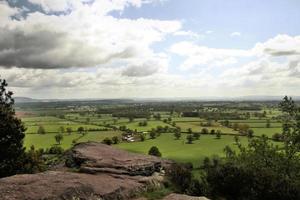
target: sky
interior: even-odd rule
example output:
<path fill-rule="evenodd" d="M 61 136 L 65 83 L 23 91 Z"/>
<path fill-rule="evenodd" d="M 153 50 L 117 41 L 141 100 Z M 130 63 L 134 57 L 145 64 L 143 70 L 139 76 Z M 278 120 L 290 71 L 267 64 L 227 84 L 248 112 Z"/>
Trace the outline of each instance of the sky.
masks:
<path fill-rule="evenodd" d="M 72 98 L 166 98 L 191 97 L 195 98 L 212 97 L 231 97 L 261 95 L 267 96 L 300 95 L 300 0 L 147 0 L 0 0 L 0 78 L 8 80 L 9 88 L 19 97 L 67 99 Z"/>

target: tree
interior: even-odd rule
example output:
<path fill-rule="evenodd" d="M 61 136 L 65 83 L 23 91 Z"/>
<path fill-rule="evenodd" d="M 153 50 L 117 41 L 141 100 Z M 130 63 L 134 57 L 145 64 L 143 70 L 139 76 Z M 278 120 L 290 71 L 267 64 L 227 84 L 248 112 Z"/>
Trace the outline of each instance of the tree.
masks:
<path fill-rule="evenodd" d="M 25 136 L 25 128 L 20 119 L 15 116 L 15 111 L 13 107 L 14 103 L 14 99 L 12 97 L 13 93 L 6 90 L 7 84 L 5 80 L 0 79 L 0 177 L 3 177 L 15 174 L 20 170 L 22 164 L 21 160 L 24 155 L 25 149 L 23 146 L 23 140 Z"/>
<path fill-rule="evenodd" d="M 250 138 L 252 138 L 254 135 L 254 131 L 251 129 L 250 128 L 247 132 L 247 136 Z"/>
<path fill-rule="evenodd" d="M 181 135 L 181 131 L 179 129 L 175 129 L 174 136 L 177 140 L 180 139 Z"/>
<path fill-rule="evenodd" d="M 200 134 L 199 132 L 195 132 L 194 131 L 193 136 L 195 140 L 199 140 L 201 135 Z"/>
<path fill-rule="evenodd" d="M 70 127 L 69 126 L 66 130 L 69 135 L 71 135 L 72 131 L 72 128 Z"/>
<path fill-rule="evenodd" d="M 37 134 L 45 134 L 46 133 L 45 128 L 41 125 L 38 127 Z"/>
<path fill-rule="evenodd" d="M 106 144 L 107 145 L 111 145 L 112 144 L 112 140 L 111 139 L 107 137 L 108 138 L 103 139 L 102 143 Z"/>
<path fill-rule="evenodd" d="M 156 146 L 153 146 L 149 149 L 148 154 L 148 155 L 157 156 L 157 157 L 161 157 L 162 155 L 159 150 Z"/>
<path fill-rule="evenodd" d="M 203 128 L 201 131 L 201 134 L 208 134 L 209 132 L 207 128 Z"/>
<path fill-rule="evenodd" d="M 60 146 L 62 139 L 63 141 L 63 136 L 60 132 L 59 134 L 55 135 L 55 139 L 56 141 Z"/>
<path fill-rule="evenodd" d="M 188 134 L 186 138 L 187 139 L 187 143 L 190 144 L 194 143 L 193 142 L 193 135 L 192 134 Z"/>
<path fill-rule="evenodd" d="M 26 152 L 23 160 L 23 166 L 20 172 L 23 173 L 37 173 L 46 170 L 46 165 L 42 157 L 43 155 L 43 150 L 35 150 L 35 147 L 32 145 L 29 150 L 30 151 Z"/>
<path fill-rule="evenodd" d="M 112 139 L 113 144 L 118 144 L 119 143 L 119 139 L 118 136 L 113 136 Z"/>
<path fill-rule="evenodd" d="M 155 130 L 151 130 L 150 133 L 150 137 L 151 139 L 155 139 L 157 134 L 156 134 Z"/>
<path fill-rule="evenodd" d="M 141 142 L 145 141 L 146 138 L 144 134 L 140 134 L 140 141 L 143 141 Z"/>
<path fill-rule="evenodd" d="M 86 118 L 86 123 L 89 123 L 90 122 L 90 118 Z"/>
<path fill-rule="evenodd" d="M 64 133 L 65 131 L 65 129 L 62 125 L 59 129 L 60 133 Z"/>
<path fill-rule="evenodd" d="M 270 120 L 268 119 L 266 124 L 266 128 L 270 128 L 271 127 Z"/>
<path fill-rule="evenodd" d="M 300 149 L 300 110 L 291 98 L 285 97 L 279 105 L 283 114 L 283 134 L 276 134 L 275 139 L 282 139 L 284 144 L 283 147 L 279 147 L 271 142 L 265 135 L 258 138 L 254 138 L 249 141 L 247 146 L 238 145 L 238 152 L 236 153 L 229 148 L 231 147 L 226 147 L 225 152 L 226 157 L 218 162 L 214 165 L 201 166 L 204 170 L 202 179 L 207 183 L 210 189 L 207 195 L 213 199 L 231 199 L 235 200 L 242 199 L 250 199 L 254 200 L 263 199 L 300 199 L 300 159 L 299 155 Z"/>
<path fill-rule="evenodd" d="M 84 128 L 82 127 L 78 127 L 78 130 L 77 128 L 78 133 L 83 134 L 84 132 Z"/>
<path fill-rule="evenodd" d="M 226 157 L 212 165 L 201 166 L 204 170 L 204 182 L 208 183 L 211 192 L 205 196 L 209 196 L 213 199 L 231 199 L 235 200 L 242 199 L 251 199 L 255 200 L 266 199 L 300 199 L 300 190 L 299 186 L 300 182 L 300 176 L 299 172 L 300 158 L 297 156 L 290 158 L 286 152 L 281 150 L 276 146 L 269 142 L 267 137 L 260 137 L 249 141 L 248 146 L 244 147 L 239 146 L 239 153 L 235 153 L 229 146 L 225 147 L 225 153 Z"/>
<path fill-rule="evenodd" d="M 192 134 L 192 132 L 193 132 L 191 128 L 188 128 L 187 132 L 190 134 Z"/>
<path fill-rule="evenodd" d="M 132 116 L 129 117 L 129 122 L 133 122 L 134 121 L 134 117 Z"/>
<path fill-rule="evenodd" d="M 216 139 L 220 139 L 221 137 L 221 131 L 219 130 L 217 130 L 216 135 Z"/>
<path fill-rule="evenodd" d="M 240 144 L 240 140 L 238 136 L 236 136 L 238 135 L 234 136 L 234 140 L 236 145 L 239 145 Z"/>

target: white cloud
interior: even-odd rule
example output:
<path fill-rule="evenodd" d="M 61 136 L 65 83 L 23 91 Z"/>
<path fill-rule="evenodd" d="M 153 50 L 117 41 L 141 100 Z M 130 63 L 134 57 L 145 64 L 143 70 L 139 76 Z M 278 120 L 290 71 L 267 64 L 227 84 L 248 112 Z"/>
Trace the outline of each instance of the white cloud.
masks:
<path fill-rule="evenodd" d="M 156 43 L 164 41 L 168 36 L 182 36 L 196 39 L 208 37 L 213 31 L 207 31 L 202 35 L 189 30 L 182 30 L 180 21 L 174 20 L 135 19 L 117 18 L 110 15 L 110 11 L 122 11 L 129 6 L 139 7 L 154 1 L 131 0 L 97 0 L 92 4 L 82 4 L 83 1 L 67 0 L 46 0 L 42 1 L 30 0 L 31 2 L 39 4 L 47 14 L 39 12 L 32 12 L 25 18 L 14 20 L 10 17 L 22 12 L 18 9 L 9 7 L 7 3 L 0 2 L 0 71 L 1 77 L 7 79 L 17 96 L 26 96 L 31 93 L 35 97 L 65 98 L 104 97 L 171 97 L 178 96 L 182 97 L 195 96 L 224 96 L 252 94 L 266 94 L 279 95 L 291 93 L 299 95 L 300 73 L 300 36 L 279 35 L 264 42 L 256 44 L 251 49 L 238 49 L 214 48 L 206 46 L 197 41 L 180 41 L 172 45 L 166 53 L 153 47 Z M 53 11 L 67 11 L 61 15 L 53 15 Z M 177 64 L 186 71 L 182 72 L 175 69 Z M 177 60 L 173 56 L 176 55 L 181 58 Z M 176 37 L 176 41 L 181 38 Z"/>
<path fill-rule="evenodd" d="M 175 32 L 174 35 L 177 36 L 185 36 L 190 37 L 194 39 L 203 39 L 204 37 L 204 35 L 197 33 L 194 32 L 189 30 L 189 31 L 180 30 L 180 31 Z"/>
<path fill-rule="evenodd" d="M 240 37 L 241 35 L 241 33 L 239 32 L 233 32 L 229 35 L 232 37 Z"/>
<path fill-rule="evenodd" d="M 265 54 L 273 56 L 299 56 L 300 54 L 300 36 L 294 36 L 294 37 L 287 35 L 277 35 L 276 37 L 272 38 L 267 41 L 263 43 L 259 43 L 255 45 L 254 50 L 255 50 L 257 54 L 261 55 Z"/>
<path fill-rule="evenodd" d="M 87 3 L 94 4 L 98 11 L 96 12 L 100 12 L 104 14 L 105 14 L 113 10 L 123 10 L 125 7 L 130 6 L 139 7 L 144 3 L 149 3 L 152 1 L 148 0 L 94 0 L 44 0 L 30 0 L 28 1 L 34 4 L 39 5 L 43 8 L 43 10 L 47 12 L 62 11 L 77 9 L 77 8 L 82 6 L 82 3 Z"/>
<path fill-rule="evenodd" d="M 6 23 L 10 20 L 11 16 L 13 16 L 19 12 L 18 9 L 10 7 L 6 1 L 0 1 L 0 18 L 1 24 L 6 25 Z"/>
<path fill-rule="evenodd" d="M 145 59 L 154 57 L 155 53 L 151 50 L 150 46 L 154 43 L 163 40 L 166 35 L 171 34 L 177 31 L 181 28 L 181 23 L 177 21 L 167 21 L 147 19 L 140 18 L 135 20 L 127 19 L 117 19 L 98 10 L 105 2 L 114 5 L 106 10 L 117 9 L 129 3 L 136 6 L 140 6 L 140 1 L 133 0 L 123 1 L 114 1 L 102 0 L 94 2 L 93 5 L 81 4 L 69 14 L 65 15 L 47 15 L 42 13 L 36 12 L 29 14 L 26 18 L 19 21 L 11 20 L 9 26 L 2 27 L 0 34 L 0 65 L 7 67 L 38 68 L 44 69 L 57 68 L 84 67 L 89 67 L 106 65 L 112 62 L 123 62 L 130 61 L 130 58 L 141 58 Z M 56 3 L 51 1 L 54 5 Z"/>
<path fill-rule="evenodd" d="M 175 44 L 170 47 L 170 52 L 182 56 L 187 57 L 187 58 L 183 63 L 181 66 L 182 69 L 192 69 L 196 67 L 221 66 L 223 66 L 236 63 L 238 57 L 248 57 L 253 55 L 249 52 L 250 51 L 235 49 L 225 49 L 211 48 L 204 46 L 197 45 L 191 42 L 185 42 L 180 42 Z"/>

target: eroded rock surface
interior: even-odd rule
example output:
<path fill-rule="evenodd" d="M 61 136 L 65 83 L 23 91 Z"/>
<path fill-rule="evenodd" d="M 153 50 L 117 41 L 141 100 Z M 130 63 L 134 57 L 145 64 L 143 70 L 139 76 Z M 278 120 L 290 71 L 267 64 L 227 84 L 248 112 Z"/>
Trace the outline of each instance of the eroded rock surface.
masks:
<path fill-rule="evenodd" d="M 166 166 L 172 162 L 158 158 L 153 156 L 148 156 L 139 154 L 131 153 L 102 144 L 92 142 L 90 143 L 82 143 L 75 146 L 72 150 L 68 159 L 66 163 L 68 167 L 75 167 L 79 168 L 81 172 L 94 174 L 99 173 L 103 173 L 124 174 L 134 176 L 140 175 L 145 176 L 149 176 L 156 172 L 160 171 L 163 166 Z"/>
<path fill-rule="evenodd" d="M 148 156 L 130 153 L 102 144 L 93 142 L 91 143 L 83 143 L 77 145 L 69 152 L 66 167 L 59 168 L 54 171 L 49 171 L 42 173 L 35 174 L 17 175 L 11 177 L 0 179 L 0 188 L 1 200 L 52 200 L 56 199 L 67 200 L 96 200 L 131 199 L 137 194 L 146 190 L 150 187 L 159 187 L 163 180 L 163 175 L 160 170 L 162 166 L 172 163 L 152 156 Z M 79 169 L 80 173 L 75 172 Z"/>

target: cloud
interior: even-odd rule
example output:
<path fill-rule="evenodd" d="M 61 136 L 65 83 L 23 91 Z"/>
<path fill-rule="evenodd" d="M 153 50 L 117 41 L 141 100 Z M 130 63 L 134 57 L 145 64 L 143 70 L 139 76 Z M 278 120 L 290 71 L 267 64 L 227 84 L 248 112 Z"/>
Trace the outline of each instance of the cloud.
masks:
<path fill-rule="evenodd" d="M 168 70 L 169 61 L 168 57 L 164 54 L 159 54 L 147 59 L 143 59 L 132 61 L 122 70 L 122 74 L 123 76 L 134 77 L 143 77 L 152 75 L 158 73 L 164 73 Z"/>
<path fill-rule="evenodd" d="M 240 57 L 248 57 L 252 56 L 252 54 L 245 50 L 235 49 L 225 49 L 211 48 L 204 46 L 197 45 L 191 42 L 183 41 L 185 42 L 180 42 L 175 44 L 170 47 L 170 52 L 187 58 L 186 59 L 182 64 L 181 67 L 183 69 L 192 69 L 196 67 L 215 66 L 223 66 L 233 64 L 237 62 L 237 58 Z"/>
<path fill-rule="evenodd" d="M 204 35 L 196 33 L 192 31 L 185 31 L 181 30 L 174 33 L 175 36 L 185 36 L 190 37 L 194 39 L 203 39 L 204 37 Z"/>
<path fill-rule="evenodd" d="M 240 37 L 241 35 L 241 33 L 239 32 L 233 32 L 229 35 L 232 37 Z"/>
<path fill-rule="evenodd" d="M 279 56 L 295 56 L 300 55 L 300 36 L 294 36 L 294 37 L 287 35 L 278 35 L 275 37 L 270 39 L 263 43 L 259 43 L 255 45 L 254 49 L 257 53 L 258 54 L 266 54 L 272 56 L 278 57 Z"/>
<path fill-rule="evenodd" d="M 125 7 L 130 6 L 139 7 L 143 4 L 152 2 L 150 0 L 144 1 L 146 0 L 27 0 L 33 4 L 41 6 L 42 9 L 46 12 L 59 12 L 76 9 L 81 6 L 82 6 L 82 3 L 93 4 L 97 6 L 98 12 L 102 12 L 104 14 L 114 10 L 123 10 Z"/>
<path fill-rule="evenodd" d="M 10 20 L 12 16 L 16 15 L 19 11 L 17 8 L 14 8 L 10 7 L 6 1 L 0 1 L 0 19 L 1 23 L 6 24 L 6 22 Z"/>
<path fill-rule="evenodd" d="M 121 9 L 128 4 L 136 6 L 140 6 L 144 1 L 133 0 L 123 1 L 115 1 L 102 0 L 96 1 L 92 4 L 84 4 L 77 1 L 76 7 L 70 13 L 63 15 L 48 15 L 43 13 L 37 12 L 30 13 L 26 18 L 19 20 L 10 20 L 9 26 L 0 27 L 0 65 L 6 67 L 34 68 L 47 69 L 57 68 L 88 67 L 107 65 L 113 62 L 125 62 L 131 58 L 142 58 L 153 57 L 153 53 L 150 46 L 154 43 L 162 40 L 166 35 L 171 34 L 177 31 L 181 28 L 181 23 L 177 21 L 167 21 L 147 19 L 142 18 L 133 20 L 129 19 L 118 19 L 104 13 L 109 10 Z M 38 1 L 44 4 L 50 3 L 62 9 L 64 4 L 73 4 L 74 2 L 69 0 L 63 1 Z M 98 10 L 101 6 L 107 4 L 113 4 L 103 12 Z M 62 4 L 59 7 L 56 3 Z M 128 62 L 123 65 L 128 65 Z"/>

